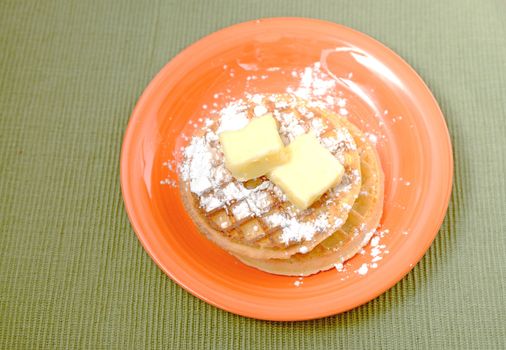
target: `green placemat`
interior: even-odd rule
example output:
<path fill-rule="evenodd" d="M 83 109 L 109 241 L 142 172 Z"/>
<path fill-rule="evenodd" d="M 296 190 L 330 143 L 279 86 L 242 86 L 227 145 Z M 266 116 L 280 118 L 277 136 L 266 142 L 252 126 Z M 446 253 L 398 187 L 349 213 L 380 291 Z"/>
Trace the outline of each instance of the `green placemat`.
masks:
<path fill-rule="evenodd" d="M 232 349 L 247 348 L 270 349 L 412 349 L 506 349 L 506 192 L 505 188 L 506 80 L 506 1 L 317 1 L 269 0 L 233 1 L 2 1 L 0 7 L 0 349 Z M 455 157 L 455 184 L 448 215 L 432 247 L 411 273 L 388 292 L 356 310 L 319 320 L 293 323 L 265 322 L 244 318 L 217 309 L 186 293 L 159 270 L 140 246 L 124 212 L 119 183 L 119 156 L 122 137 L 134 104 L 151 77 L 181 49 L 212 31 L 244 20 L 274 16 L 306 16 L 342 23 L 373 36 L 398 52 L 422 75 L 440 103 L 452 134 Z"/>

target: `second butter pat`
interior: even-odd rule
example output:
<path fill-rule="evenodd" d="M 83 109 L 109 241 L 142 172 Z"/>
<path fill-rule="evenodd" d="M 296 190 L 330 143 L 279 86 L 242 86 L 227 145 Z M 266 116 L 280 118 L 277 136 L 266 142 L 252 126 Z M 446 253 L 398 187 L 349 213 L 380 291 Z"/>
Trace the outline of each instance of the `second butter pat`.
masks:
<path fill-rule="evenodd" d="M 252 119 L 247 126 L 239 130 L 222 132 L 219 136 L 225 158 L 225 165 L 235 178 L 242 181 L 253 179 L 266 174 L 275 167 L 283 163 L 286 159 L 283 143 L 279 135 L 277 125 L 271 113 L 266 115 Z"/>
<path fill-rule="evenodd" d="M 344 169 L 340 162 L 323 146 L 319 142 L 313 134 L 309 133 L 297 137 L 286 147 L 289 155 L 289 160 L 283 164 L 275 168 L 268 174 L 268 178 L 283 190 L 289 200 L 300 209 L 306 209 L 324 194 L 328 190 L 340 182 L 344 173 Z"/>

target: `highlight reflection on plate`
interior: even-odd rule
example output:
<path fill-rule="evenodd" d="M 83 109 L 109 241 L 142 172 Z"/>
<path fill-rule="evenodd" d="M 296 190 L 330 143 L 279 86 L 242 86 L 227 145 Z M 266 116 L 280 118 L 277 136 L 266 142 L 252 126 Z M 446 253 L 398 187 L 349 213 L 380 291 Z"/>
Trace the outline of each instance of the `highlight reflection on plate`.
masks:
<path fill-rule="evenodd" d="M 192 45 L 167 64 L 148 86 L 135 108 L 124 139 L 121 162 L 121 183 L 126 208 L 133 227 L 144 247 L 156 263 L 175 281 L 194 295 L 225 310 L 251 317 L 274 320 L 297 320 L 321 317 L 345 311 L 371 300 L 399 281 L 421 258 L 435 237 L 445 214 L 450 194 L 453 166 L 450 141 L 444 119 L 431 93 L 412 69 L 393 52 L 369 37 L 345 27 L 328 22 L 297 18 L 276 18 L 238 24 L 215 33 Z M 256 93 L 283 93 L 287 91 L 311 98 L 348 117 L 376 142 L 385 174 L 385 204 L 381 230 L 374 241 L 375 247 L 368 247 L 344 266 L 342 272 L 336 269 L 302 279 L 272 275 L 247 267 L 206 239 L 198 232 L 183 208 L 177 187 L 176 163 L 183 135 L 190 135 L 199 125 L 199 119 L 217 112 L 229 102 Z"/>

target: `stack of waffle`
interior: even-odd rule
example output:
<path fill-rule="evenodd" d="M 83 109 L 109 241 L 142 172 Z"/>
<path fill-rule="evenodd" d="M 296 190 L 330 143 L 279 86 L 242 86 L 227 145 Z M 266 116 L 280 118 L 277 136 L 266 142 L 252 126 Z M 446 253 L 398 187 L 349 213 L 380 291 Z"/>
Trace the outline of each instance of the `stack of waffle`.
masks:
<path fill-rule="evenodd" d="M 233 178 L 224 165 L 224 158 L 217 135 L 227 128 L 227 121 L 233 127 L 238 125 L 235 119 L 223 114 L 218 118 L 206 121 L 205 126 L 198 134 L 194 135 L 184 151 L 184 158 L 180 168 L 180 188 L 185 208 L 202 233 L 211 240 L 247 265 L 275 274 L 305 276 L 334 267 L 355 255 L 370 239 L 380 221 L 383 204 L 383 174 L 376 150 L 361 131 L 346 119 L 290 95 L 257 95 L 254 99 L 235 105 L 236 109 L 228 112 L 237 114 L 237 119 L 250 119 L 259 114 L 272 113 L 278 123 L 280 136 L 286 145 L 298 135 L 310 131 L 317 136 L 320 141 L 344 166 L 345 172 L 341 182 L 323 195 L 306 210 L 300 210 L 290 203 L 280 189 L 265 177 L 243 182 Z"/>

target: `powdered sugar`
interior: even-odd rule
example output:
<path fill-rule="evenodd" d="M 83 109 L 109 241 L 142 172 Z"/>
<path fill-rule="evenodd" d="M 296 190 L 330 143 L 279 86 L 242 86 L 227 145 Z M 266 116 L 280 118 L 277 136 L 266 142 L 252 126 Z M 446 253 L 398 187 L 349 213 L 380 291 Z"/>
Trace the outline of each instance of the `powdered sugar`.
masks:
<path fill-rule="evenodd" d="M 288 201 L 287 197 L 279 187 L 273 184 L 272 189 L 273 192 L 276 196 L 281 202 L 285 202 Z"/>
<path fill-rule="evenodd" d="M 325 138 L 321 138 L 320 141 L 323 145 L 326 148 L 333 154 L 337 152 L 340 144 L 339 143 L 337 139 L 333 137 L 323 137 Z"/>
<path fill-rule="evenodd" d="M 334 264 L 335 269 L 339 272 L 342 272 L 344 268 L 344 267 L 343 263 L 336 263 L 338 264 Z"/>
<path fill-rule="evenodd" d="M 232 212 L 235 218 L 239 221 L 251 215 L 251 212 L 247 202 L 243 201 L 245 202 L 241 202 L 232 208 Z"/>
<path fill-rule="evenodd" d="M 227 202 L 229 203 L 233 201 L 239 201 L 245 198 L 249 193 L 249 191 L 244 187 L 242 183 L 229 182 L 222 190 L 222 192 Z"/>
<path fill-rule="evenodd" d="M 280 135 L 286 138 L 290 142 L 297 136 L 304 134 L 305 130 L 300 121 L 293 113 L 280 113 L 276 115 L 276 119 L 280 122 L 281 126 L 280 125 L 279 131 Z"/>
<path fill-rule="evenodd" d="M 230 182 L 232 180 L 232 176 L 230 172 L 226 169 L 223 163 L 215 165 L 217 166 L 212 170 L 212 178 L 214 181 L 214 185 L 221 185 L 221 184 Z"/>
<path fill-rule="evenodd" d="M 200 137 L 194 137 L 191 142 L 186 148 L 184 152 L 185 156 L 190 160 L 182 165 L 181 172 L 183 179 L 190 182 L 190 188 L 193 193 L 200 195 L 209 190 L 214 186 L 210 179 L 208 174 L 211 174 L 213 167 L 212 161 L 213 159 L 212 152 L 204 138 Z M 202 174 L 202 176 L 197 176 L 197 174 Z"/>
<path fill-rule="evenodd" d="M 268 227 L 273 228 L 280 227 L 288 218 L 284 215 L 280 213 L 275 212 L 264 217 L 263 219 L 265 223 Z"/>
<path fill-rule="evenodd" d="M 344 222 L 338 218 L 329 223 L 326 213 L 310 220 L 301 220 L 298 211 L 288 210 L 282 213 L 270 213 L 274 198 L 284 203 L 288 200 L 282 190 L 266 179 L 262 179 L 260 185 L 254 188 L 246 188 L 244 183 L 234 179 L 224 165 L 224 158 L 218 138 L 221 132 L 240 129 L 248 124 L 250 118 L 268 113 L 267 102 L 274 104 L 275 108 L 272 112 L 279 124 L 279 132 L 286 143 L 309 130 L 318 136 L 326 131 L 327 125 L 306 108 L 302 107 L 297 111 L 305 117 L 297 116 L 293 111 L 297 101 L 284 98 L 279 99 L 274 95 L 264 95 L 257 94 L 248 96 L 248 100 L 236 100 L 228 103 L 220 110 L 209 110 L 210 117 L 199 120 L 201 130 L 198 135 L 191 138 L 189 144 L 183 148 L 183 161 L 179 166 L 181 180 L 189 182 L 190 191 L 198 197 L 202 209 L 208 213 L 223 208 L 229 208 L 236 221 L 241 221 L 251 217 L 260 217 L 268 227 L 281 229 L 280 241 L 288 245 L 297 242 L 309 241 L 318 233 L 339 228 Z M 321 143 L 340 159 L 343 149 L 355 147 L 354 141 L 347 132 L 341 133 L 337 129 L 335 137 L 321 138 Z M 350 185 L 339 190 L 350 190 Z M 343 182 L 347 182 L 346 177 L 351 174 L 345 174 Z M 253 116 L 247 115 L 252 108 Z M 306 70 L 306 77 L 311 72 Z"/>
<path fill-rule="evenodd" d="M 323 119 L 317 118 L 313 118 L 310 123 L 312 132 L 316 135 L 314 136 L 320 136 L 326 129 L 326 127 L 322 120 Z"/>
<path fill-rule="evenodd" d="M 218 128 L 215 134 L 220 134 L 221 132 L 226 131 L 238 130 L 244 127 L 248 124 L 249 120 L 246 111 L 246 106 L 240 101 L 236 101 L 229 104 L 223 108 L 220 112 L 220 123 Z"/>
<path fill-rule="evenodd" d="M 360 266 L 360 267 L 357 271 L 358 274 L 363 276 L 363 275 L 367 274 L 368 270 L 368 265 L 365 263 Z"/>
<path fill-rule="evenodd" d="M 316 62 L 311 65 L 301 70 L 295 70 L 291 71 L 291 76 L 299 79 L 298 86 L 294 88 L 288 88 L 287 91 L 309 102 L 308 106 L 329 109 L 333 109 L 338 106 L 341 115 L 345 116 L 349 115 L 346 109 L 347 101 L 341 94 L 338 88 L 340 83 L 333 77 L 324 69 L 323 70 L 320 62 Z"/>
<path fill-rule="evenodd" d="M 288 244 L 292 242 L 296 242 L 307 241 L 312 239 L 315 232 L 322 232 L 327 229 L 330 225 L 326 214 L 321 214 L 315 221 L 311 222 L 301 222 L 295 218 L 291 218 L 282 220 L 281 225 L 282 229 L 281 242 Z"/>
<path fill-rule="evenodd" d="M 300 277 L 296 280 L 295 280 L 293 284 L 295 285 L 293 286 L 300 287 L 303 283 L 303 277 Z"/>
<path fill-rule="evenodd" d="M 309 249 L 305 246 L 301 246 L 299 249 L 299 253 L 304 254 L 308 253 Z"/>
<path fill-rule="evenodd" d="M 207 196 L 202 196 L 200 200 L 200 206 L 204 208 L 206 212 L 209 212 L 214 210 L 223 206 L 224 202 L 217 197 L 212 195 L 205 195 Z"/>
<path fill-rule="evenodd" d="M 297 71 L 292 71 L 292 76 L 297 76 L 301 79 L 298 88 L 294 92 L 295 95 L 309 101 L 316 102 L 320 102 L 315 100 L 315 96 L 321 101 L 323 96 L 329 96 L 329 92 L 336 89 L 337 84 L 336 80 L 332 78 L 321 70 L 321 64 L 317 62 L 310 66 L 305 68 L 301 74 Z"/>
<path fill-rule="evenodd" d="M 258 217 L 265 213 L 271 208 L 272 202 L 270 195 L 267 191 L 252 191 L 246 200 L 247 203 L 250 210 L 254 215 Z"/>
<path fill-rule="evenodd" d="M 261 116 L 265 115 L 268 111 L 266 107 L 262 105 L 258 105 L 254 107 L 254 114 L 257 116 Z"/>

